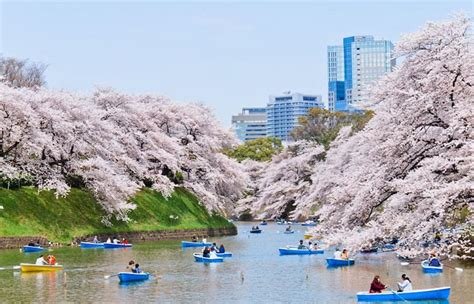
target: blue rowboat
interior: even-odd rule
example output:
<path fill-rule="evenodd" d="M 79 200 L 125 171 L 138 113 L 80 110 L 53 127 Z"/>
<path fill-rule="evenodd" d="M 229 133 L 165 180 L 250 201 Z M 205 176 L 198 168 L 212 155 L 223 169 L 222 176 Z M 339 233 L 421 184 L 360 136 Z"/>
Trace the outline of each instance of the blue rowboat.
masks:
<path fill-rule="evenodd" d="M 385 252 L 389 252 L 394 251 L 396 250 L 396 246 L 393 244 L 386 244 L 382 247 L 382 251 Z"/>
<path fill-rule="evenodd" d="M 224 258 L 223 257 L 211 258 L 203 257 L 202 254 L 196 253 L 193 254 L 196 262 L 209 263 L 218 263 L 223 262 Z"/>
<path fill-rule="evenodd" d="M 23 252 L 27 253 L 30 252 L 39 252 L 44 250 L 44 248 L 40 246 L 31 246 L 25 245 L 27 246 L 23 246 Z"/>
<path fill-rule="evenodd" d="M 254 229 L 250 230 L 250 233 L 260 233 L 263 231 L 260 229 Z"/>
<path fill-rule="evenodd" d="M 441 288 L 425 289 L 415 290 L 411 291 L 397 292 L 371 293 L 365 292 L 357 292 L 357 300 L 361 302 L 371 302 L 394 301 L 403 301 L 426 300 L 447 300 L 450 294 L 450 287 L 439 287 Z"/>
<path fill-rule="evenodd" d="M 104 248 L 108 249 L 123 248 L 128 248 L 132 247 L 132 244 L 123 244 L 117 243 L 119 244 L 111 243 L 103 243 L 104 247 Z"/>
<path fill-rule="evenodd" d="M 316 223 L 312 222 L 304 222 L 306 223 L 302 223 L 301 226 L 307 226 L 311 227 L 316 226 Z"/>
<path fill-rule="evenodd" d="M 148 280 L 150 275 L 149 273 L 140 273 L 124 272 L 120 272 L 118 275 L 120 282 L 124 282 L 139 281 Z"/>
<path fill-rule="evenodd" d="M 183 248 L 188 247 L 199 247 L 212 246 L 212 243 L 205 242 L 207 243 L 201 242 L 194 242 L 182 241 L 182 246 Z"/>
<path fill-rule="evenodd" d="M 227 252 L 223 253 L 217 253 L 218 258 L 219 257 L 224 257 L 222 258 L 227 257 L 231 257 L 233 256 L 231 252 Z"/>
<path fill-rule="evenodd" d="M 80 245 L 81 248 L 104 248 L 104 243 L 85 242 L 81 242 Z"/>
<path fill-rule="evenodd" d="M 303 249 L 299 249 L 295 247 L 288 247 L 286 248 L 279 248 L 279 251 L 280 255 L 306 255 L 319 254 L 323 254 L 324 252 L 324 250 L 318 250 L 320 249 L 315 250 Z"/>
<path fill-rule="evenodd" d="M 329 267 L 347 266 L 354 265 L 355 261 L 354 259 L 347 259 L 349 260 L 341 259 L 327 258 L 326 260 Z"/>
<path fill-rule="evenodd" d="M 443 272 L 443 264 L 440 265 L 442 266 L 429 266 L 429 261 L 427 260 L 425 260 L 421 262 L 421 267 L 422 265 L 423 272 L 428 273 L 439 273 Z"/>
<path fill-rule="evenodd" d="M 292 234 L 296 231 L 292 230 L 286 230 L 285 229 L 284 234 Z"/>
<path fill-rule="evenodd" d="M 267 225 L 269 224 L 265 221 L 263 221 L 259 223 L 261 224 L 259 225 Z"/>

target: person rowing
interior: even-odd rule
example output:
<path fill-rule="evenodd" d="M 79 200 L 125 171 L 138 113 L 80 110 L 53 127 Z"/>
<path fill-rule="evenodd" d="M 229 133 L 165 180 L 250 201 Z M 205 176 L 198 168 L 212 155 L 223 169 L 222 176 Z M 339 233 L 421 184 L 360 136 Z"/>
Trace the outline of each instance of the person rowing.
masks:
<path fill-rule="evenodd" d="M 287 233 L 288 232 L 292 231 L 291 226 L 288 226 L 286 229 Z"/>
<path fill-rule="evenodd" d="M 128 266 L 126 268 L 127 271 L 133 272 L 134 270 L 135 261 L 134 260 L 130 260 L 128 263 Z"/>
<path fill-rule="evenodd" d="M 300 250 L 309 249 L 303 244 L 303 240 L 300 240 L 299 242 L 298 249 Z"/>
<path fill-rule="evenodd" d="M 442 266 L 441 265 L 440 261 L 439 260 L 434 253 L 431 253 L 430 255 L 429 262 L 429 266 L 438 267 Z"/>
<path fill-rule="evenodd" d="M 225 248 L 223 244 L 221 244 L 219 249 L 219 253 L 225 253 Z"/>
<path fill-rule="evenodd" d="M 35 263 L 37 265 L 48 265 L 48 263 L 45 259 L 43 255 L 40 255 L 37 259 Z"/>
<path fill-rule="evenodd" d="M 48 255 L 47 260 L 48 264 L 51 265 L 55 265 L 57 264 L 56 259 L 54 255 Z"/>
<path fill-rule="evenodd" d="M 412 291 L 413 290 L 411 281 L 406 274 L 402 274 L 401 279 L 402 277 L 402 282 L 398 282 L 397 284 L 398 288 L 398 292 L 408 291 Z"/>
<path fill-rule="evenodd" d="M 218 258 L 216 251 L 214 248 L 211 248 L 210 251 L 209 258 L 214 259 Z"/>
<path fill-rule="evenodd" d="M 203 250 L 202 252 L 202 256 L 204 257 L 208 257 L 206 258 L 210 257 L 210 251 L 209 247 L 206 246 Z"/>
<path fill-rule="evenodd" d="M 343 249 L 342 253 L 341 254 L 340 259 L 347 260 L 349 259 L 349 253 L 347 249 Z"/>
<path fill-rule="evenodd" d="M 140 274 L 138 273 L 142 273 L 142 272 L 138 263 L 137 262 L 134 266 L 134 268 L 132 268 L 132 272 L 135 273 Z"/>
<path fill-rule="evenodd" d="M 339 261 L 341 258 L 341 256 L 342 252 L 338 249 L 340 248 L 336 248 L 335 252 L 334 253 L 334 259 L 338 259 Z"/>
<path fill-rule="evenodd" d="M 385 289 L 388 287 L 381 282 L 380 277 L 379 275 L 376 275 L 371 283 L 369 293 L 380 293 Z"/>

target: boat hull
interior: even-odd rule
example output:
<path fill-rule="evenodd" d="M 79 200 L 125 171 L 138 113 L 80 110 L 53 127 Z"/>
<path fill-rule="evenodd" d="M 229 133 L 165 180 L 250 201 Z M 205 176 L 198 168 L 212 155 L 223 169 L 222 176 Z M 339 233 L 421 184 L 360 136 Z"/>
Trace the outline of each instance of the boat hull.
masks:
<path fill-rule="evenodd" d="M 224 257 L 222 258 L 227 257 L 231 257 L 234 255 L 230 252 L 227 252 L 223 253 L 217 253 L 218 258 L 219 257 Z"/>
<path fill-rule="evenodd" d="M 49 272 L 61 270 L 63 269 L 63 266 L 61 265 L 40 265 L 24 263 L 21 263 L 20 266 L 21 271 L 24 272 Z"/>
<path fill-rule="evenodd" d="M 124 282 L 141 281 L 148 280 L 150 275 L 149 273 L 134 273 L 126 272 L 122 272 L 118 274 L 118 275 L 120 282 Z"/>
<path fill-rule="evenodd" d="M 292 231 L 284 231 L 284 234 L 293 234 L 294 233 L 293 229 Z"/>
<path fill-rule="evenodd" d="M 132 247 L 132 244 L 120 244 L 108 243 L 104 243 L 103 245 L 105 249 L 109 249 L 124 248 L 128 248 Z"/>
<path fill-rule="evenodd" d="M 280 255 L 307 255 L 320 254 L 324 254 L 324 250 L 311 250 L 307 249 L 287 248 L 279 248 L 279 251 Z"/>
<path fill-rule="evenodd" d="M 259 229 L 257 230 L 250 230 L 250 233 L 258 234 L 262 232 L 263 231 Z"/>
<path fill-rule="evenodd" d="M 450 292 L 450 287 L 442 287 L 440 288 L 408 291 L 404 292 L 395 292 L 373 293 L 361 292 L 357 293 L 357 300 L 361 302 L 370 302 L 393 301 L 402 301 L 425 300 L 445 300 L 449 298 Z"/>
<path fill-rule="evenodd" d="M 40 252 L 44 250 L 44 248 L 40 246 L 23 246 L 22 250 L 26 253 L 31 252 Z"/>
<path fill-rule="evenodd" d="M 356 260 L 351 259 L 347 260 L 339 259 L 335 259 L 330 258 L 326 259 L 328 266 L 332 267 L 349 266 L 354 265 L 355 261 Z"/>
<path fill-rule="evenodd" d="M 262 225 L 265 226 L 269 224 L 266 222 L 262 222 L 258 225 Z"/>
<path fill-rule="evenodd" d="M 104 248 L 104 243 L 100 243 L 86 242 L 81 242 L 80 245 L 81 248 Z"/>
<path fill-rule="evenodd" d="M 196 242 L 194 242 L 182 241 L 181 244 L 183 248 L 192 247 L 199 247 L 212 246 L 212 243 Z"/>
<path fill-rule="evenodd" d="M 441 266 L 429 266 L 429 262 L 426 260 L 421 263 L 421 266 L 424 273 L 439 273 L 443 272 L 443 266 L 441 263 Z"/>
<path fill-rule="evenodd" d="M 312 227 L 316 226 L 316 223 L 302 223 L 301 226 Z"/>
<path fill-rule="evenodd" d="M 223 257 L 213 258 L 207 258 L 202 256 L 202 254 L 198 254 L 197 253 L 193 254 L 194 257 L 196 262 L 207 263 L 219 263 L 223 262 L 224 258 Z"/>

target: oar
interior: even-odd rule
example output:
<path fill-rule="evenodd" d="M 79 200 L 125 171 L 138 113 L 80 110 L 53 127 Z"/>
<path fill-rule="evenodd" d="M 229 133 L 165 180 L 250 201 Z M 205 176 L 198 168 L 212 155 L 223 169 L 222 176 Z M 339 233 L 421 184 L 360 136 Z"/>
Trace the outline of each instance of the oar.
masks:
<path fill-rule="evenodd" d="M 388 287 L 386 289 L 390 291 L 403 301 L 405 302 L 409 302 L 403 298 L 397 293 L 392 289 Z"/>
<path fill-rule="evenodd" d="M 444 264 L 443 265 L 443 266 L 448 268 L 453 269 L 457 271 L 463 272 L 463 268 L 458 267 L 454 267 Z"/>
<path fill-rule="evenodd" d="M 8 267 L 0 267 L 0 270 L 14 270 L 22 268 L 19 266 L 10 266 Z"/>
<path fill-rule="evenodd" d="M 104 276 L 104 279 L 108 279 L 112 277 L 118 276 L 118 274 L 113 274 L 115 275 L 108 275 Z"/>

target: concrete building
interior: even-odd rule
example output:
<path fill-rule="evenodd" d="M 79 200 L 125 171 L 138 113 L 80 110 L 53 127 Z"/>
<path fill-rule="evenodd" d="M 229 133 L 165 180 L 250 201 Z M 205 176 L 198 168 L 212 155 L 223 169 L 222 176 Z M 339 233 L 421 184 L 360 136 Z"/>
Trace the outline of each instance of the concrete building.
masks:
<path fill-rule="evenodd" d="M 267 117 L 267 137 L 276 137 L 285 142 L 292 141 L 290 133 L 298 124 L 298 118 L 307 115 L 310 108 L 316 108 L 314 107 L 324 108 L 321 95 L 311 95 L 296 93 L 292 93 L 288 92 L 287 94 L 269 97 L 269 102 L 266 109 Z"/>
<path fill-rule="evenodd" d="M 266 108 L 243 108 L 241 113 L 237 115 L 232 116 L 232 127 L 238 138 L 242 141 L 246 141 L 255 139 L 263 137 L 266 137 L 267 130 L 266 123 L 267 118 L 266 115 Z"/>

